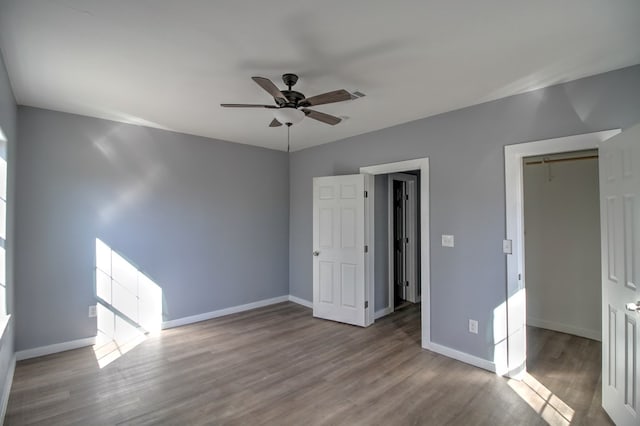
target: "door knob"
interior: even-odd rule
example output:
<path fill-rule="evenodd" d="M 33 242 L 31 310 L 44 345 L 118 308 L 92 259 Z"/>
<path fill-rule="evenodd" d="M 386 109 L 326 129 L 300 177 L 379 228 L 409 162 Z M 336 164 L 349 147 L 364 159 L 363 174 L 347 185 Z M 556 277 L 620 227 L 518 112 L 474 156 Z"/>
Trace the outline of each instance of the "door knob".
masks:
<path fill-rule="evenodd" d="M 313 256 L 319 256 L 320 252 L 318 251 L 313 251 Z"/>
<path fill-rule="evenodd" d="M 636 311 L 636 312 L 640 311 L 640 301 L 639 301 L 635 303 L 631 302 L 626 304 L 626 309 L 630 311 Z"/>

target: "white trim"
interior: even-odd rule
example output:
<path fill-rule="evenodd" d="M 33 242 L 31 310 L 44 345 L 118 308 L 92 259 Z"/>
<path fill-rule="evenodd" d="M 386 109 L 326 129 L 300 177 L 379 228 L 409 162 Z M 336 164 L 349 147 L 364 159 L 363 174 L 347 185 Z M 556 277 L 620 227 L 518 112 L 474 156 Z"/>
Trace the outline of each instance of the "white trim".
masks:
<path fill-rule="evenodd" d="M 374 311 L 375 305 L 375 268 L 374 270 L 375 256 L 374 231 L 375 227 L 374 219 L 375 205 L 375 179 L 373 175 L 369 174 L 365 174 L 364 184 L 367 195 L 365 198 L 365 243 L 368 249 L 365 255 L 365 300 L 368 307 L 365 310 L 365 323 L 367 327 L 373 324 L 375 320 L 375 315 Z"/>
<path fill-rule="evenodd" d="M 506 356 L 500 357 L 508 364 L 497 366 L 500 371 L 521 371 L 521 367 L 526 367 L 526 300 L 522 297 L 513 297 L 521 291 L 524 296 L 525 282 L 524 244 L 523 189 L 523 172 L 522 161 L 523 157 L 589 149 L 597 149 L 601 142 L 619 133 L 620 129 L 609 130 L 591 133 L 504 146 L 505 170 L 505 199 L 506 221 L 506 239 L 512 240 L 512 254 L 507 256 L 507 278 L 504 310 L 500 315 L 507 319 L 505 332 L 507 339 L 507 351 Z"/>
<path fill-rule="evenodd" d="M 421 313 L 422 347 L 425 348 L 431 343 L 430 296 L 430 243 L 429 190 L 430 186 L 429 181 L 429 157 L 422 158 L 390 163 L 361 167 L 359 172 L 376 175 L 393 173 L 414 170 L 420 170 L 420 192 L 421 256 L 420 262 L 421 272 Z M 370 235 L 372 248 L 374 240 L 374 235 Z M 372 197 L 370 201 L 373 205 L 374 201 Z"/>
<path fill-rule="evenodd" d="M 527 325 L 539 328 L 565 333 L 582 337 L 598 341 L 601 341 L 601 330 L 586 329 L 584 328 L 546 320 L 531 317 L 527 317 Z"/>
<path fill-rule="evenodd" d="M 388 303 L 386 309 L 390 313 L 394 312 L 395 308 L 394 267 L 394 243 L 393 239 L 394 229 L 394 203 L 393 182 L 391 178 L 392 174 L 388 174 L 387 177 L 387 230 L 387 257 L 388 255 L 387 264 L 388 262 L 387 271 Z"/>
<path fill-rule="evenodd" d="M 421 158 L 389 163 L 375 165 L 362 167 L 359 169 L 360 173 L 365 173 L 374 175 L 396 173 L 422 169 L 425 165 L 425 161 L 428 167 L 428 163 L 429 157 Z"/>
<path fill-rule="evenodd" d="M 16 352 L 15 356 L 17 361 L 25 360 L 66 351 L 94 345 L 96 341 L 96 336 L 81 339 L 33 348 Z"/>
<path fill-rule="evenodd" d="M 167 329 L 204 321 L 215 318 L 241 312 L 266 306 L 289 301 L 289 295 L 286 295 L 258 301 L 246 304 L 231 307 L 196 315 L 176 319 L 163 322 L 162 325 L 162 329 Z"/>
<path fill-rule="evenodd" d="M 313 309 L 313 302 L 291 295 L 289 295 L 288 298 L 289 301 L 303 306 L 309 308 Z"/>
<path fill-rule="evenodd" d="M 16 358 L 14 354 L 10 361 L 6 379 L 3 391 L 1 404 L 0 409 L 0 423 L 4 424 L 5 417 L 7 408 L 15 370 L 16 362 Z"/>
<path fill-rule="evenodd" d="M 162 329 L 167 329 L 228 315 L 283 302 L 290 301 L 312 308 L 311 302 L 289 295 L 285 295 L 251 303 L 218 310 L 206 313 L 163 322 Z M 17 361 L 39 357 L 56 353 L 94 345 L 96 340 L 96 336 L 29 349 L 16 352 L 15 357 Z"/>
<path fill-rule="evenodd" d="M 436 343 L 431 342 L 428 347 L 424 348 L 429 350 L 454 359 L 495 373 L 497 368 L 493 362 L 447 347 Z"/>
<path fill-rule="evenodd" d="M 377 311 L 375 311 L 374 317 L 376 320 L 390 314 L 394 312 L 393 306 L 388 306 L 386 307 L 381 309 Z"/>

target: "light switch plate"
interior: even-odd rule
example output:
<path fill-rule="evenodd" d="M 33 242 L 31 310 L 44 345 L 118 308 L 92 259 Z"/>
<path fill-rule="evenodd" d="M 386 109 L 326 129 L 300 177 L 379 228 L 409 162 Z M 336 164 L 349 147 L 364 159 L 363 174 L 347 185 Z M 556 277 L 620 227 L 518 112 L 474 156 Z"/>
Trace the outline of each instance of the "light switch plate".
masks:
<path fill-rule="evenodd" d="M 503 239 L 503 253 L 506 254 L 512 254 L 512 240 L 505 239 L 504 241 Z"/>
<path fill-rule="evenodd" d="M 476 320 L 469 319 L 469 332 L 474 334 L 478 334 L 478 321 Z"/>
<path fill-rule="evenodd" d="M 96 305 L 91 305 L 89 306 L 88 317 L 92 318 L 97 316 L 96 307 Z"/>
<path fill-rule="evenodd" d="M 445 247 L 454 247 L 454 236 L 452 235 L 442 235 L 442 246 Z"/>

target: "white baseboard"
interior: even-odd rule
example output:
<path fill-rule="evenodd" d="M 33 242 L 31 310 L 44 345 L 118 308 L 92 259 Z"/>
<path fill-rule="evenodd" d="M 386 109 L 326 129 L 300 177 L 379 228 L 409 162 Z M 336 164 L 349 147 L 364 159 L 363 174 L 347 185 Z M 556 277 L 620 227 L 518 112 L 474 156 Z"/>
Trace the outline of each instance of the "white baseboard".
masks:
<path fill-rule="evenodd" d="M 176 327 L 222 316 L 244 311 L 287 301 L 289 300 L 289 296 L 282 296 L 274 298 L 267 299 L 243 305 L 223 309 L 211 312 L 164 322 L 162 325 L 163 329 Z M 96 340 L 96 336 L 86 338 L 29 349 L 16 352 L 15 357 L 17 361 L 43 356 L 65 351 L 94 345 Z"/>
<path fill-rule="evenodd" d="M 288 298 L 289 301 L 306 307 L 309 308 L 313 308 L 313 302 L 309 301 L 305 299 L 299 298 L 295 296 L 289 295 Z"/>
<path fill-rule="evenodd" d="M 163 322 L 162 329 L 167 329 L 241 312 L 287 301 L 293 302 L 309 308 L 313 306 L 312 302 L 290 295 L 286 295 L 277 297 L 196 315 Z M 6 384 L 10 390 L 16 360 L 23 360 L 93 345 L 95 344 L 95 337 L 85 338 L 16 352 L 11 368 L 10 374 Z M 436 343 L 430 342 L 424 348 L 443 355 L 460 361 L 492 372 L 496 371 L 495 363 Z M 375 319 L 380 318 L 391 313 L 391 308 L 387 307 L 375 312 Z M 2 401 L 3 405 L 0 414 L 4 414 L 8 400 L 8 391 L 6 391 L 6 401 Z M 534 325 L 529 321 L 529 325 L 544 327 L 540 325 Z"/>
<path fill-rule="evenodd" d="M 167 329 L 204 321 L 215 318 L 241 312 L 266 306 L 287 301 L 289 300 L 289 296 L 287 295 L 277 297 L 258 301 L 242 305 L 235 306 L 218 310 L 196 315 L 180 318 L 163 322 L 162 325 L 162 329 Z"/>
<path fill-rule="evenodd" d="M 15 356 L 17 361 L 43 356 L 65 351 L 94 345 L 96 340 L 95 336 L 91 337 L 65 342 L 29 349 L 16 352 Z"/>
<path fill-rule="evenodd" d="M 556 322 L 544 320 L 536 318 L 528 317 L 527 320 L 527 325 L 574 335 L 598 341 L 601 341 L 601 330 L 595 330 L 578 327 Z"/>
<path fill-rule="evenodd" d="M 376 319 L 376 320 L 387 315 L 388 315 L 393 312 L 393 308 L 389 307 L 386 307 L 375 312 L 374 315 L 374 319 Z"/>
<path fill-rule="evenodd" d="M 495 363 L 460 351 L 435 343 L 429 342 L 425 348 L 426 349 L 471 365 L 477 367 L 496 373 L 496 368 Z"/>
<path fill-rule="evenodd" d="M 162 326 L 163 329 L 176 327 L 222 316 L 244 311 L 287 301 L 290 299 L 287 295 L 255 302 L 197 315 L 164 322 Z M 29 349 L 16 352 L 15 357 L 17 361 L 43 356 L 65 351 L 94 345 L 96 340 L 96 336 L 86 338 Z"/>
<path fill-rule="evenodd" d="M 11 359 L 3 391 L 1 404 L 0 409 L 0 423 L 4 424 L 4 421 L 8 404 L 11 389 L 15 370 L 16 363 L 16 359 L 15 354 Z"/>

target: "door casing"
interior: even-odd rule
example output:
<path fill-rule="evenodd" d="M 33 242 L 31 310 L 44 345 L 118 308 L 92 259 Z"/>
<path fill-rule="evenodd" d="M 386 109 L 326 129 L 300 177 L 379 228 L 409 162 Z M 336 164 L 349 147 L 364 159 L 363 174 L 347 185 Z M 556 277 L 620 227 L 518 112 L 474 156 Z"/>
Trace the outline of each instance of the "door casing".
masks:
<path fill-rule="evenodd" d="M 442 353 L 447 351 L 431 342 L 430 297 L 430 250 L 429 243 L 430 239 L 429 202 L 429 157 L 361 167 L 359 172 L 374 175 L 404 172 L 414 170 L 420 170 L 420 206 L 419 210 L 420 218 L 420 264 L 421 272 L 420 276 L 421 282 L 421 344 L 423 348 Z M 369 258 L 373 260 L 374 246 L 374 204 L 375 196 L 373 184 L 368 197 L 368 214 L 371 219 L 369 223 L 370 228 L 369 249 L 372 254 Z M 385 311 L 375 317 L 386 315 Z"/>

